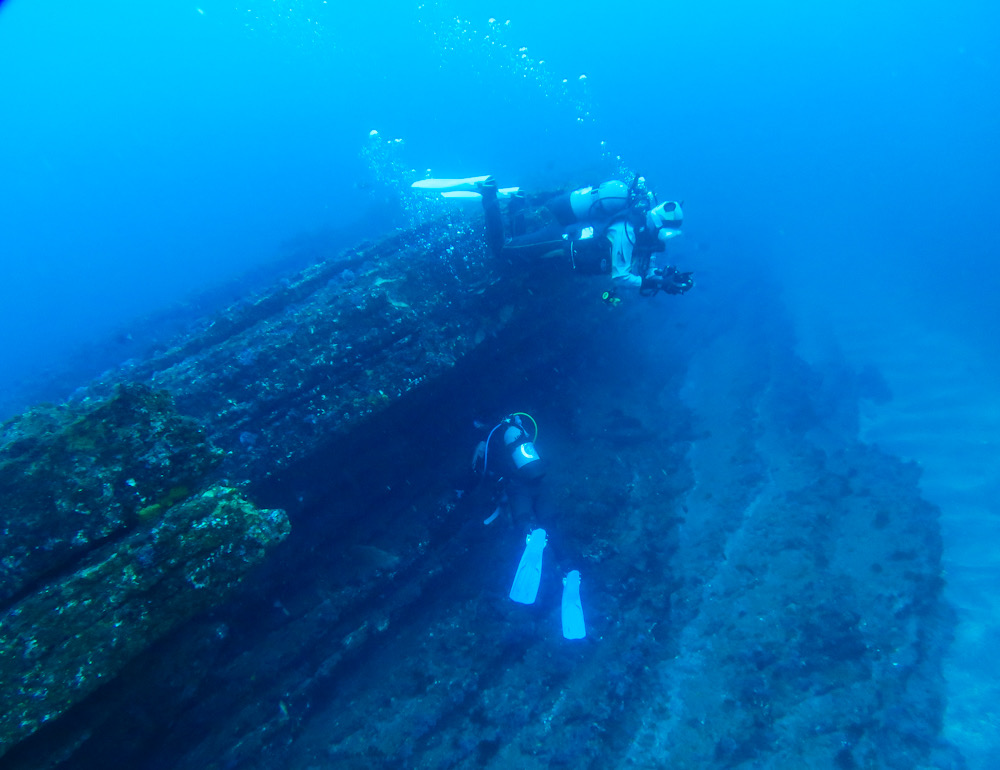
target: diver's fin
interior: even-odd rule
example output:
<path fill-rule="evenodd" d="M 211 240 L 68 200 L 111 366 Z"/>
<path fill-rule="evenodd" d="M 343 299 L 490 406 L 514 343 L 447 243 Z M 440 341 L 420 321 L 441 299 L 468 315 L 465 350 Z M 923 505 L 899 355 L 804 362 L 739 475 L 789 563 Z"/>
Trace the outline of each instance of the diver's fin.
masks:
<path fill-rule="evenodd" d="M 442 198 L 451 199 L 474 200 L 479 201 L 482 197 L 481 193 L 473 191 L 459 190 L 455 190 L 453 191 L 445 191 L 440 193 Z"/>
<path fill-rule="evenodd" d="M 489 175 L 461 178 L 422 179 L 412 183 L 411 188 L 433 192 L 454 192 L 458 191 L 471 192 L 476 192 L 481 184 L 491 177 Z"/>
<path fill-rule="evenodd" d="M 563 634 L 566 639 L 583 639 L 586 635 L 586 631 L 580 595 L 580 572 L 573 570 L 567 574 L 563 581 L 562 610 L 562 620 Z"/>
<path fill-rule="evenodd" d="M 456 179 L 447 178 L 419 180 L 411 184 L 411 188 L 432 193 L 439 193 L 442 197 L 450 199 L 478 199 L 482 196 L 480 190 L 483 183 L 492 178 L 488 175 Z M 497 189 L 497 196 L 501 199 L 508 199 L 515 193 L 520 191 L 520 187 L 507 187 Z"/>
<path fill-rule="evenodd" d="M 472 199 L 479 200 L 482 196 L 480 192 L 461 190 L 445 191 L 440 193 L 441 197 L 449 199 Z M 497 190 L 497 197 L 501 199 L 508 199 L 515 193 L 520 191 L 520 187 L 511 187 L 509 188 L 501 188 Z"/>
<path fill-rule="evenodd" d="M 542 554 L 547 542 L 545 530 L 541 529 L 536 529 L 527 536 L 526 543 L 509 595 L 512 600 L 524 604 L 533 604 L 536 599 L 540 582 L 542 563 Z"/>

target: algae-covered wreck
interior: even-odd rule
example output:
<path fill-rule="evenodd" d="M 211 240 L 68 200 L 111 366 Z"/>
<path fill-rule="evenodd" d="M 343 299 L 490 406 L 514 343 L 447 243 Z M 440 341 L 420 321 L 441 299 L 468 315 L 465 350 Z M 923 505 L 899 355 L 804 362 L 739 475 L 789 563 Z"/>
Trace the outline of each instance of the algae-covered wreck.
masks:
<path fill-rule="evenodd" d="M 717 278 L 681 300 L 611 307 L 600 301 L 600 279 L 576 278 L 561 264 L 527 272 L 487 259 L 478 220 L 456 212 L 327 259 L 212 317 L 173 345 L 107 374 L 61 406 L 37 408 L 3 425 L 0 475 L 4 523 L 2 767 L 256 768 L 725 766 L 958 767 L 952 751 L 940 742 L 940 657 L 951 623 L 940 593 L 937 512 L 919 498 L 917 470 L 856 441 L 858 387 L 840 370 L 837 389 L 793 355 L 787 325 L 771 301 L 742 293 L 739 275 Z M 483 527 L 483 495 L 456 495 L 455 484 L 478 437 L 472 424 L 516 409 L 533 412 L 543 428 L 538 447 L 551 458 L 548 581 L 530 609 L 506 599 L 524 528 L 502 521 Z M 581 571 L 588 639 L 569 644 L 559 632 L 556 581 L 569 570 Z"/>

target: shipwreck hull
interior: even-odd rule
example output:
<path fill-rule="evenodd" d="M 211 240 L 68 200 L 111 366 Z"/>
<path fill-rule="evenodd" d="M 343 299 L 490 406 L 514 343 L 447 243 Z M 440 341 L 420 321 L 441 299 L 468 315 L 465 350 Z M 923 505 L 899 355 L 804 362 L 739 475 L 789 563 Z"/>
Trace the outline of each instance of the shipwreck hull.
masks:
<path fill-rule="evenodd" d="M 952 622 L 941 595 L 938 513 L 918 495 L 918 470 L 855 440 L 858 399 L 848 372 L 817 372 L 796 359 L 787 327 L 764 289 L 746 297 L 735 273 L 687 295 L 613 307 L 600 302 L 601 280 L 575 277 L 561 264 L 532 269 L 496 264 L 483 251 L 478 224 L 456 215 L 343 254 L 231 308 L 167 350 L 106 375 L 67 408 L 97 411 L 127 383 L 163 390 L 203 434 L 210 462 L 201 470 L 190 497 L 223 482 L 264 511 L 286 510 L 292 531 L 271 538 L 267 557 L 192 618 L 180 620 L 117 668 L 107 681 L 26 738 L 12 736 L 0 766 L 197 768 L 424 767 L 961 767 L 961 760 L 938 737 L 942 712 L 940 662 Z M 530 411 L 542 426 L 538 447 L 551 462 L 539 521 L 482 523 L 494 506 L 486 492 L 455 494 L 479 434 L 471 425 L 512 411 Z M 529 526 L 544 526 L 549 535 L 541 593 L 531 608 L 510 603 L 507 593 Z M 571 569 L 581 570 L 588 639 L 567 643 L 559 626 L 560 578 Z"/>

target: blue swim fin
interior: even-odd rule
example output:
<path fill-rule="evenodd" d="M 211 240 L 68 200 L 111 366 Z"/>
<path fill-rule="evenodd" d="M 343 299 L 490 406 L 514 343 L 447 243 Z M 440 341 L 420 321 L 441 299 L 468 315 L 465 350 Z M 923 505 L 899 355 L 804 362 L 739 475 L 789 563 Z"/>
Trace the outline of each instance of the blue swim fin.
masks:
<path fill-rule="evenodd" d="M 524 604 L 533 604 L 537 596 L 540 581 L 542 565 L 542 554 L 547 542 L 545 529 L 536 529 L 527 536 L 526 543 L 509 595 L 512 600 Z"/>
<path fill-rule="evenodd" d="M 474 199 L 478 200 L 482 197 L 481 193 L 477 192 L 461 190 L 455 190 L 453 191 L 445 191 L 440 193 L 441 197 L 448 199 Z M 515 193 L 520 191 L 520 187 L 511 187 L 509 188 L 500 188 L 497 192 L 497 197 L 501 199 L 509 199 Z"/>
<path fill-rule="evenodd" d="M 461 178 L 432 178 L 419 180 L 411 184 L 412 189 L 434 192 L 477 192 L 482 183 L 490 179 L 489 175 Z"/>
<path fill-rule="evenodd" d="M 580 595 L 580 572 L 573 570 L 567 574 L 563 581 L 562 610 L 562 620 L 563 634 L 566 639 L 583 639 L 586 635 L 586 630 Z"/>
<path fill-rule="evenodd" d="M 438 193 L 443 197 L 451 199 L 480 199 L 482 184 L 491 178 L 489 175 L 480 176 L 463 178 L 433 178 L 419 180 L 411 184 L 411 189 L 432 193 Z M 497 192 L 500 199 L 510 198 L 514 193 L 519 192 L 519 187 L 500 188 Z"/>

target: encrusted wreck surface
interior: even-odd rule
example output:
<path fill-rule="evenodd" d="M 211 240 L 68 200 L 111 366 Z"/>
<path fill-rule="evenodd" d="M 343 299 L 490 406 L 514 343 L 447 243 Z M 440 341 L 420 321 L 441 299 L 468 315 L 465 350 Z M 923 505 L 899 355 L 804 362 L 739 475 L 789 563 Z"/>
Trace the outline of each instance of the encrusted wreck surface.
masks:
<path fill-rule="evenodd" d="M 0 542 L 3 548 L 3 616 L 0 620 L 0 752 L 54 718 L 117 674 L 130 659 L 192 616 L 228 595 L 250 567 L 262 560 L 265 550 L 288 534 L 285 512 L 256 509 L 233 490 L 215 486 L 202 491 L 208 473 L 220 460 L 195 421 L 176 414 L 168 394 L 128 385 L 107 400 L 77 409 L 41 407 L 5 424 L 0 452 L 0 496 L 6 514 Z"/>
<path fill-rule="evenodd" d="M 169 507 L 148 531 L 141 529 L 88 555 L 67 577 L 54 580 L 9 608 L 0 626 L 0 730 L 7 745 L 58 715 L 115 675 L 138 653 L 195 614 L 219 602 L 237 585 L 249 567 L 261 562 L 268 548 L 288 534 L 288 522 L 282 511 L 256 509 L 231 489 L 213 487 L 198 496 Z"/>
<path fill-rule="evenodd" d="M 0 602 L 7 604 L 50 574 L 66 568 L 99 544 L 122 534 L 142 519 L 153 515 L 161 501 L 182 499 L 222 458 L 210 447 L 198 422 L 176 414 L 168 394 L 141 387 L 124 387 L 107 399 L 83 409 L 39 407 L 0 426 L 0 494 L 6 518 L 0 537 Z"/>
<path fill-rule="evenodd" d="M 292 531 L 226 604 L 194 618 L 123 668 L 118 677 L 0 759 L 4 768 L 159 768 L 650 767 L 961 768 L 961 759 L 940 742 L 942 652 L 952 625 L 941 591 L 937 511 L 918 496 L 917 469 L 856 441 L 858 392 L 848 371 L 817 372 L 802 364 L 766 285 L 746 296 L 746 275 L 719 276 L 682 298 L 632 299 L 616 309 L 600 302 L 601 283 L 562 272 L 510 270 L 487 260 L 476 222 L 455 215 L 330 260 L 231 309 L 186 341 L 103 379 L 86 393 L 85 404 L 129 380 L 165 388 L 225 454 L 216 471 L 262 506 L 288 509 Z M 481 523 L 495 505 L 486 489 L 459 496 L 454 488 L 481 433 L 471 426 L 513 411 L 529 411 L 541 424 L 537 447 L 551 464 L 534 521 Z M 537 604 L 516 606 L 506 597 L 527 530 L 538 525 L 550 533 Z M 568 643 L 559 631 L 561 577 L 580 569 L 588 639 Z"/>
<path fill-rule="evenodd" d="M 0 502 L 8 515 L 3 529 L 0 595 L 6 614 L 0 634 L 5 717 L 0 722 L 0 752 L 54 718 L 118 672 L 137 653 L 198 612 L 218 603 L 289 529 L 282 511 L 257 509 L 230 490 L 208 486 L 215 480 L 263 479 L 314 456 L 320 446 L 349 433 L 413 389 L 451 369 L 461 357 L 499 331 L 514 315 L 514 305 L 492 286 L 496 274 L 481 245 L 481 235 L 472 220 L 461 216 L 445 218 L 322 262 L 208 319 L 198 330 L 144 360 L 133 360 L 78 391 L 69 405 L 37 407 L 4 423 L 0 459 Z"/>
<path fill-rule="evenodd" d="M 480 227 L 471 219 L 456 214 L 344 253 L 310 268 L 212 318 L 201 331 L 145 361 L 135 361 L 94 384 L 85 397 L 105 393 L 121 380 L 144 382 L 172 392 L 182 413 L 198 418 L 208 429 L 213 442 L 228 452 L 223 471 L 238 478 L 269 476 L 313 452 L 316 446 L 350 430 L 410 390 L 452 368 L 458 360 L 510 321 L 516 308 L 517 291 L 494 286 L 497 272 L 483 247 Z"/>

